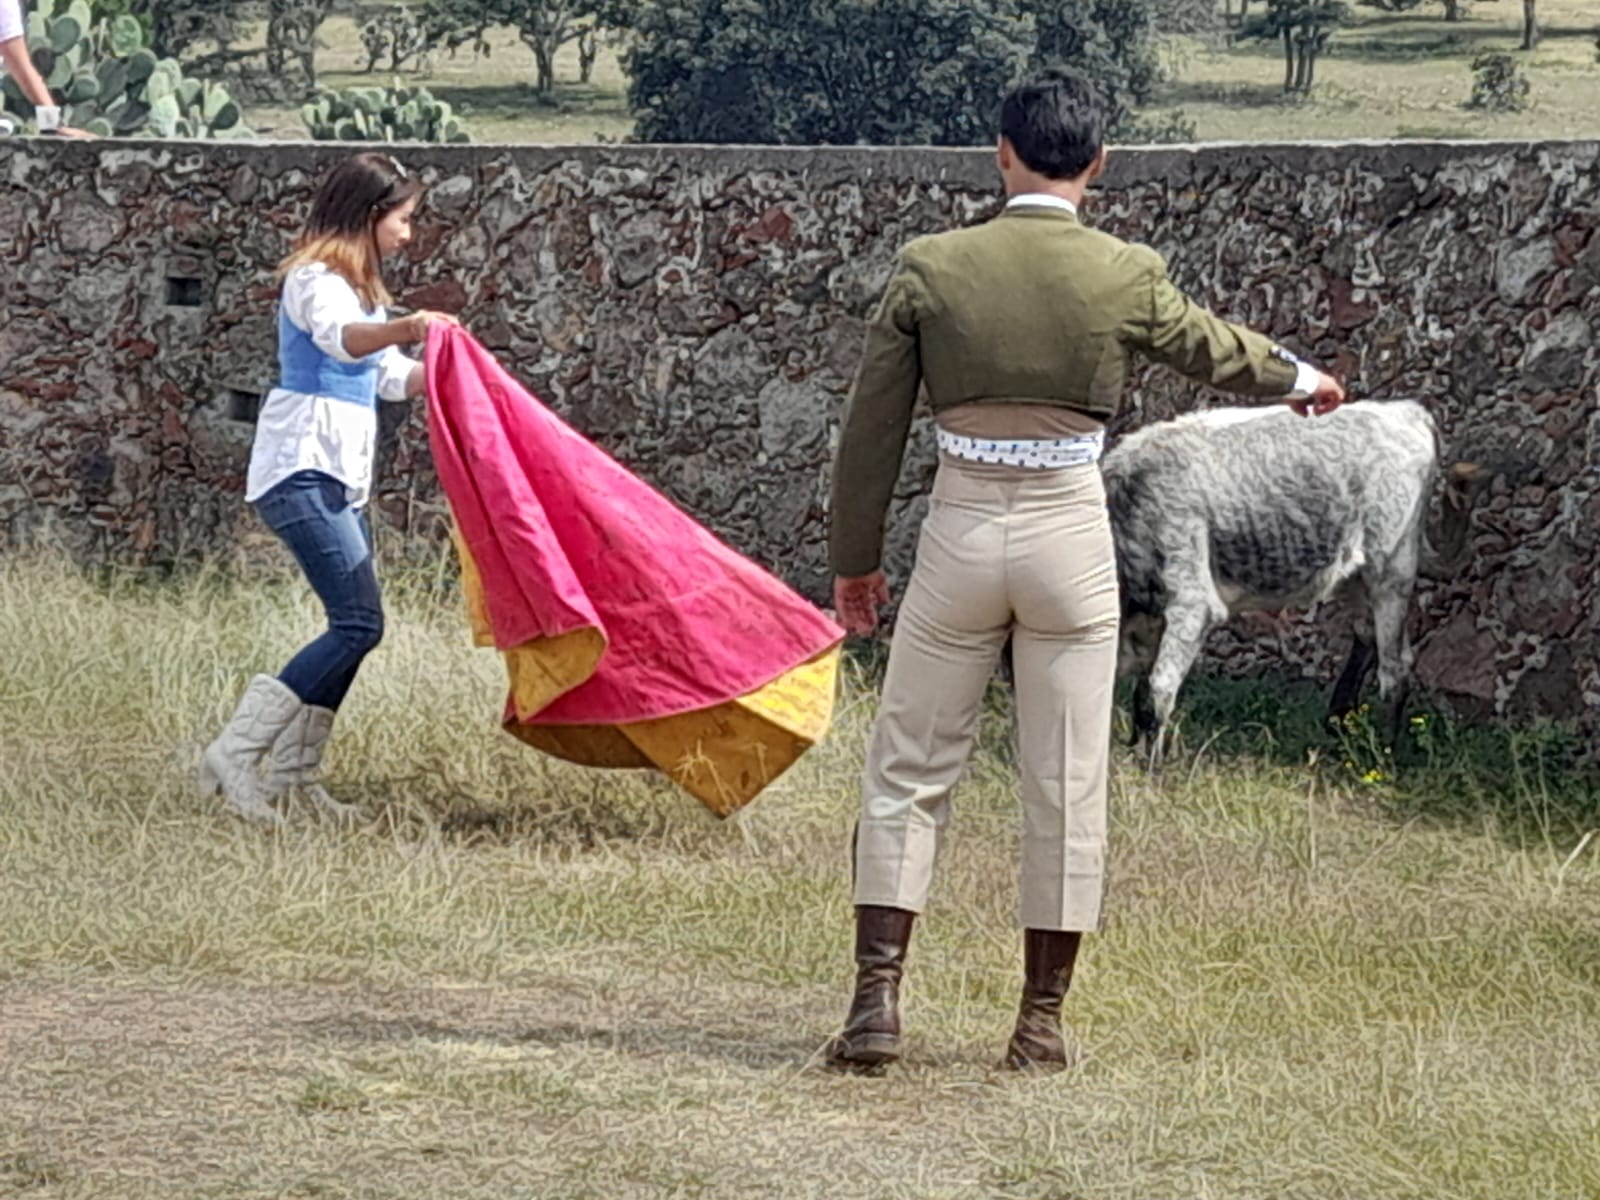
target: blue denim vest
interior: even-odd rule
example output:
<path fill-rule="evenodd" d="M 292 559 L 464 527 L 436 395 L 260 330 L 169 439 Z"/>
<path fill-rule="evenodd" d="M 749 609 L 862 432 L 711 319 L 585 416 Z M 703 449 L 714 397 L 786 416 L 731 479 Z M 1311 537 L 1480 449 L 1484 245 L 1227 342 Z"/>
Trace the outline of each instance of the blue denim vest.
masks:
<path fill-rule="evenodd" d="M 278 314 L 278 352 L 280 367 L 280 385 L 287 391 L 334 398 L 376 408 L 381 350 L 352 363 L 341 362 L 323 352 L 315 343 L 311 335 L 294 324 L 280 307 Z"/>

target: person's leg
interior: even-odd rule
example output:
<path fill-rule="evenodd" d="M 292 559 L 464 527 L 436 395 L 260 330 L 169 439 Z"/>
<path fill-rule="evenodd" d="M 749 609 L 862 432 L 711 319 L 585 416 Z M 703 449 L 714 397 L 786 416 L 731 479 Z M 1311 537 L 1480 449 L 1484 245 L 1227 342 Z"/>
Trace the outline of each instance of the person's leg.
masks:
<path fill-rule="evenodd" d="M 342 484 L 323 476 L 300 475 L 293 478 L 257 502 L 262 517 L 294 555 L 324 607 L 329 627 L 291 659 L 279 676 L 305 703 L 337 712 L 364 658 L 380 643 L 384 628 L 382 602 L 371 548 L 364 529 L 362 514 L 347 503 Z"/>
<path fill-rule="evenodd" d="M 948 467 L 941 474 L 919 546 L 917 563 L 896 623 L 884 687 L 863 778 L 863 804 L 853 847 L 857 985 L 843 1032 L 834 1040 L 829 1059 L 838 1067 L 872 1066 L 899 1058 L 898 989 L 914 917 L 925 907 L 942 834 L 950 819 L 949 796 L 965 766 L 976 731 L 982 699 L 1010 624 L 1001 566 L 1005 510 L 981 489 L 966 488 Z"/>
<path fill-rule="evenodd" d="M 1006 1055 L 1012 1067 L 1065 1065 L 1067 1056 L 1059 1015 L 1083 934 L 1098 928 L 1104 887 L 1109 746 L 1118 639 L 1118 596 L 1113 549 L 1097 473 L 1083 468 L 1041 485 L 1033 503 L 1018 511 L 1009 552 L 1017 617 L 1015 649 L 1023 824 L 1019 917 L 1024 931 L 1025 980 L 1019 1016 Z"/>
<path fill-rule="evenodd" d="M 329 629 L 292 659 L 281 678 L 304 702 L 299 712 L 274 743 L 268 761 L 267 794 L 274 799 L 297 793 L 325 815 L 345 822 L 359 818 L 360 809 L 334 800 L 320 782 L 321 766 L 335 717 L 366 655 L 377 645 L 383 633 L 383 613 L 366 515 L 343 503 L 343 486 L 323 479 L 307 489 L 300 502 L 270 507 L 262 513 L 295 555 L 324 605 Z"/>

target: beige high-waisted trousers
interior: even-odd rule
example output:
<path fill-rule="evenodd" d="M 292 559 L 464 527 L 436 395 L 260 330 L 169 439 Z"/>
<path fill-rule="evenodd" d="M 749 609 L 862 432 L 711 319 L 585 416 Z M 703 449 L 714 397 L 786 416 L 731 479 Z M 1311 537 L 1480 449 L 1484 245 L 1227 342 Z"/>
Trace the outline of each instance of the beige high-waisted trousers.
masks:
<path fill-rule="evenodd" d="M 942 459 L 891 648 L 881 705 L 867 760 L 855 856 L 855 904 L 924 910 L 940 843 L 951 816 L 950 795 L 969 758 L 985 693 L 1007 635 L 1012 633 L 1022 782 L 1020 924 L 1026 929 L 1091 931 L 1099 927 L 1105 873 L 1107 769 L 1120 610 L 1114 556 L 1101 476 L 1096 465 L 1045 470 L 979 464 L 946 456 Z"/>

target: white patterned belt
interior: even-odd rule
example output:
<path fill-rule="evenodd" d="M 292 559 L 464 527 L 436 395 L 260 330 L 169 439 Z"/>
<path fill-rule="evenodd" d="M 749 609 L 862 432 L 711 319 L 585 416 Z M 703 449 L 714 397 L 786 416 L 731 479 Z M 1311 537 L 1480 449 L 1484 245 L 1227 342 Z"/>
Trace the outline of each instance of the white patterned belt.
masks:
<path fill-rule="evenodd" d="M 970 461 L 1029 468 L 1048 469 L 1082 466 L 1096 463 L 1102 455 L 1104 436 L 1102 432 L 1060 439 L 1027 439 L 1005 440 L 973 438 L 952 433 L 940 428 L 937 432 L 938 445 L 941 451 L 957 458 Z"/>

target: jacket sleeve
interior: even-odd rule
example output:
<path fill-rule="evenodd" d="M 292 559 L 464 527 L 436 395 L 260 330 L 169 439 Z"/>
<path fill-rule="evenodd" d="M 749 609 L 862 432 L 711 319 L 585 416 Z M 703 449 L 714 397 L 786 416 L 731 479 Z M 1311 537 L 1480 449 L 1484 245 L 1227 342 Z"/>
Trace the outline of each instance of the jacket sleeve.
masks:
<path fill-rule="evenodd" d="M 1172 283 L 1161 255 L 1145 246 L 1128 246 L 1127 250 L 1136 288 L 1132 315 L 1123 329 L 1124 344 L 1134 352 L 1166 366 L 1191 379 L 1236 394 L 1266 397 L 1287 396 L 1296 390 L 1298 380 L 1303 378 L 1301 361 L 1259 333 L 1223 320 L 1196 304 Z"/>
<path fill-rule="evenodd" d="M 834 462 L 830 502 L 830 558 L 834 574 L 850 578 L 868 574 L 880 567 L 886 515 L 900 469 L 922 375 L 918 336 L 919 316 L 925 311 L 926 289 L 921 274 L 903 254 L 869 325 L 863 357 L 853 387 Z"/>

